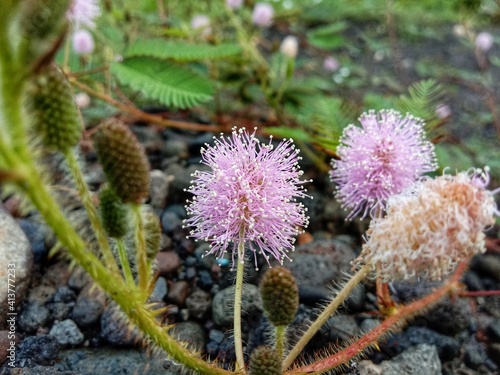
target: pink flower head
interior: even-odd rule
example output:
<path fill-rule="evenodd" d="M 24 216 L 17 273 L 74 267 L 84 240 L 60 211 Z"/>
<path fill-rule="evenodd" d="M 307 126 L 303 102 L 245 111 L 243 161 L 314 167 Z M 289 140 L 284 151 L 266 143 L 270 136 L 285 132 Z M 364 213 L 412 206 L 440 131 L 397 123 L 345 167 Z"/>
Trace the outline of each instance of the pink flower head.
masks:
<path fill-rule="evenodd" d="M 486 52 L 490 50 L 493 46 L 494 42 L 494 38 L 492 34 L 488 32 L 481 32 L 476 36 L 475 41 L 475 46 L 480 50 L 484 52 Z"/>
<path fill-rule="evenodd" d="M 327 57 L 326 57 L 323 62 L 323 67 L 326 71 L 331 72 L 335 72 L 340 68 L 340 64 L 338 60 L 335 58 L 331 56 Z"/>
<path fill-rule="evenodd" d="M 192 18 L 191 23 L 191 27 L 195 30 L 201 32 L 202 37 L 206 37 L 210 35 L 212 31 L 211 28 L 210 23 L 210 19 L 208 16 L 204 15 L 197 15 Z"/>
<path fill-rule="evenodd" d="M 91 29 L 95 28 L 95 24 L 94 20 L 99 16 L 101 12 L 98 0 L 73 0 L 67 12 L 67 16 L 69 21 L 73 23 L 76 29 L 83 27 L 89 28 Z"/>
<path fill-rule="evenodd" d="M 485 235 L 483 230 L 495 223 L 494 216 L 500 215 L 495 203 L 494 194 L 500 192 L 485 190 L 489 180 L 488 168 L 483 170 L 477 169 L 459 173 L 454 176 L 445 174 L 434 179 L 424 178 L 398 194 L 388 197 L 386 217 L 372 219 L 366 237 L 366 242 L 359 257 L 354 261 L 355 265 L 369 264 L 384 281 L 417 277 L 424 277 L 434 280 L 441 279 L 451 272 L 460 261 L 467 261 L 476 254 L 485 252 Z"/>
<path fill-rule="evenodd" d="M 95 46 L 92 34 L 86 30 L 82 29 L 77 31 L 73 34 L 72 41 L 72 46 L 74 51 L 78 54 L 82 55 L 89 54 L 93 52 Z"/>
<path fill-rule="evenodd" d="M 185 222 L 185 226 L 195 227 L 189 235 L 197 240 L 210 241 L 210 249 L 206 254 L 214 254 L 221 259 L 232 242 L 233 248 L 233 267 L 239 243 L 244 241 L 254 254 L 255 264 L 257 268 L 256 253 L 263 254 L 267 261 L 272 256 L 282 263 L 289 250 L 293 250 L 294 237 L 303 231 L 300 229 L 308 224 L 304 206 L 296 201 L 296 197 L 307 197 L 299 177 L 303 174 L 298 165 L 299 157 L 292 140 L 283 140 L 275 149 L 270 140 L 268 144 L 261 143 L 255 136 L 255 131 L 249 135 L 246 130 L 233 128 L 232 137 L 215 138 L 215 145 L 202 148 L 202 163 L 210 167 L 210 171 L 199 170 L 193 174 L 195 178 L 188 190 L 195 196 L 188 202 L 187 211 L 190 216 Z M 238 259 L 243 260 L 243 254 L 238 254 Z"/>
<path fill-rule="evenodd" d="M 262 27 L 266 27 L 271 25 L 273 20 L 274 14 L 274 10 L 271 4 L 265 3 L 257 3 L 253 9 L 252 18 L 252 22 L 256 25 Z"/>
<path fill-rule="evenodd" d="M 229 7 L 233 9 L 237 9 L 241 7 L 243 3 L 243 0 L 226 0 L 226 5 Z"/>
<path fill-rule="evenodd" d="M 415 182 L 423 173 L 434 171 L 437 167 L 433 144 L 424 139 L 423 121 L 408 114 L 404 117 L 398 112 L 391 110 L 382 110 L 377 113 L 373 110 L 361 115 L 360 119 L 361 127 L 356 126 L 351 124 L 344 129 L 337 151 L 340 160 L 332 160 L 331 180 L 336 183 L 336 197 L 342 204 L 343 208 L 352 210 L 347 217 L 348 221 L 360 213 L 364 219 L 369 213 L 372 217 L 378 215 L 383 211 L 388 197 L 398 193 Z"/>

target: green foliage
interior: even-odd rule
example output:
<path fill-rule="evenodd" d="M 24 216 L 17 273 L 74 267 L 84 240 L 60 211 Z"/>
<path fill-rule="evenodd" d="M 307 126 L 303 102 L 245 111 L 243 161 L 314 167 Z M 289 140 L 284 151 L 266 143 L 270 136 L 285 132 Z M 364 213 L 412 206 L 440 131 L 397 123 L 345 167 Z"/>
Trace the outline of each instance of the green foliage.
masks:
<path fill-rule="evenodd" d="M 340 33 L 347 27 L 347 23 L 343 21 L 339 21 L 329 25 L 319 27 L 307 33 L 307 38 L 309 42 L 316 47 L 328 50 L 337 48 L 342 46 L 345 42 L 344 38 Z"/>
<path fill-rule="evenodd" d="M 122 84 L 127 85 L 136 90 L 140 90 L 148 99 L 154 99 L 167 106 L 180 108 L 182 109 L 189 108 L 210 100 L 213 94 L 213 88 L 212 84 L 208 79 L 177 65 L 172 64 L 168 62 L 148 57 L 134 57 L 126 59 L 122 62 L 116 62 L 112 63 L 110 68 L 112 73 Z"/>
<path fill-rule="evenodd" d="M 128 210 L 126 205 L 121 202 L 112 189 L 106 186 L 99 193 L 100 202 L 99 207 L 100 216 L 105 230 L 108 235 L 113 238 L 121 238 L 125 236 L 129 230 Z"/>
<path fill-rule="evenodd" d="M 125 57 L 147 56 L 159 59 L 171 59 L 179 61 L 193 61 L 221 59 L 229 57 L 235 56 L 241 53 L 241 47 L 237 44 L 229 43 L 225 43 L 217 45 L 203 44 L 189 44 L 185 42 L 169 41 L 161 39 L 143 39 L 132 43 L 127 49 L 125 53 Z"/>

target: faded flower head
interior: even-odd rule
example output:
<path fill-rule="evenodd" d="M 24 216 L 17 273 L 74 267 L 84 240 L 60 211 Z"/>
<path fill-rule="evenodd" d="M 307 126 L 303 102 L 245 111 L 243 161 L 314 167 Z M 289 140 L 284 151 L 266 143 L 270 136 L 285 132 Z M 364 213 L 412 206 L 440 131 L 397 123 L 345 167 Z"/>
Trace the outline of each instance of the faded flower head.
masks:
<path fill-rule="evenodd" d="M 366 242 L 359 257 L 353 262 L 357 264 L 368 264 L 377 270 L 377 275 L 386 281 L 415 277 L 423 277 L 433 280 L 437 280 L 453 271 L 458 262 L 469 260 L 472 256 L 485 250 L 485 241 L 484 228 L 494 224 L 494 216 L 500 214 L 493 198 L 494 192 L 484 189 L 489 181 L 488 168 L 484 172 L 480 169 L 459 173 L 455 176 L 445 175 L 432 179 L 426 177 L 401 193 L 390 197 L 387 203 L 387 213 L 385 217 L 372 220 L 366 235 Z"/>
<path fill-rule="evenodd" d="M 252 22 L 256 25 L 262 27 L 266 27 L 271 25 L 273 21 L 274 13 L 274 9 L 271 4 L 265 3 L 257 3 L 253 9 L 252 18 Z"/>
<path fill-rule="evenodd" d="M 347 217 L 349 220 L 360 214 L 364 219 L 367 215 L 378 216 L 383 211 L 388 197 L 401 191 L 412 184 L 424 173 L 432 171 L 437 167 L 433 145 L 424 139 L 423 121 L 408 114 L 404 117 L 398 112 L 391 110 L 382 110 L 378 113 L 372 110 L 360 116 L 361 128 L 351 124 L 344 129 L 337 151 L 340 160 L 332 160 L 331 180 L 336 183 L 336 198 L 342 203 L 342 207 L 351 211 Z"/>
<path fill-rule="evenodd" d="M 84 29 L 75 31 L 72 37 L 72 47 L 75 53 L 80 55 L 84 55 L 89 54 L 93 52 L 95 46 L 93 37 L 91 33 Z"/>
<path fill-rule="evenodd" d="M 101 12 L 99 2 L 99 0 L 73 0 L 67 12 L 68 20 L 74 24 L 75 29 L 79 29 L 83 27 L 92 29 L 95 28 L 95 19 L 99 16 Z"/>
<path fill-rule="evenodd" d="M 488 32 L 480 32 L 476 37 L 474 42 L 476 47 L 480 50 L 484 52 L 486 52 L 490 50 L 493 46 L 494 42 L 494 38 L 492 34 Z"/>
<path fill-rule="evenodd" d="M 187 211 L 190 216 L 185 222 L 185 226 L 195 227 L 189 234 L 195 239 L 210 241 L 210 249 L 206 254 L 212 254 L 221 259 L 231 243 L 233 248 L 233 267 L 238 244 L 244 240 L 254 254 L 255 262 L 257 267 L 256 253 L 263 254 L 267 261 L 272 256 L 282 263 L 288 251 L 293 249 L 294 237 L 303 231 L 300 229 L 308 224 L 304 206 L 296 201 L 296 197 L 306 197 L 305 191 L 299 178 L 303 173 L 298 166 L 299 157 L 292 140 L 283 140 L 275 149 L 270 140 L 268 144 L 261 143 L 255 136 L 255 131 L 250 135 L 246 130 L 233 128 L 231 137 L 215 138 L 215 145 L 202 149 L 202 160 L 211 170 L 200 170 L 192 174 L 195 178 L 188 191 L 194 194 L 193 200 L 188 201 Z"/>

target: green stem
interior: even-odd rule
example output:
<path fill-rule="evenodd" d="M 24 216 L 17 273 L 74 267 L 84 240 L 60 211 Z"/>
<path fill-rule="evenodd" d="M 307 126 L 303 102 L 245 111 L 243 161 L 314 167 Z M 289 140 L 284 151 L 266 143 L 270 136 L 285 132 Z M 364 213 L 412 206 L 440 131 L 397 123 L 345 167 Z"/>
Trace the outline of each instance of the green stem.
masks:
<path fill-rule="evenodd" d="M 136 225 L 135 226 L 135 238 L 136 248 L 137 262 L 138 282 L 139 288 L 147 297 L 147 293 L 149 290 L 149 271 L 147 259 L 146 244 L 144 233 L 144 228 L 143 221 L 141 213 L 141 204 L 131 204 L 132 210 L 133 211 Z"/>
<path fill-rule="evenodd" d="M 122 238 L 119 238 L 115 240 L 117 245 L 119 258 L 122 268 L 123 274 L 124 274 L 127 285 L 131 288 L 135 288 L 135 284 L 127 253 L 126 248 L 124 242 Z"/>
<path fill-rule="evenodd" d="M 114 257 L 111 251 L 105 230 L 104 229 L 97 211 L 93 203 L 91 194 L 86 183 L 85 183 L 83 174 L 80 168 L 77 160 L 75 156 L 74 151 L 70 149 L 63 153 L 69 168 L 86 211 L 102 252 L 104 263 L 107 267 L 110 267 L 111 271 L 116 274 L 119 274 L 119 270 Z"/>
<path fill-rule="evenodd" d="M 284 348 L 285 337 L 286 327 L 285 325 L 279 325 L 281 326 L 276 326 L 276 351 L 277 351 L 280 358 L 284 357 L 283 356 Z"/>
<path fill-rule="evenodd" d="M 244 240 L 240 238 L 238 246 L 237 268 L 235 289 L 234 306 L 234 336 L 236 359 L 236 371 L 244 371 L 245 365 L 243 354 L 242 342 L 241 319 L 241 306 L 244 269 Z"/>
<path fill-rule="evenodd" d="M 321 327 L 325 324 L 328 319 L 347 298 L 354 288 L 367 276 L 371 269 L 369 266 L 364 266 L 347 282 L 343 288 L 310 326 L 288 354 L 283 363 L 283 370 L 289 367 L 311 339 Z"/>

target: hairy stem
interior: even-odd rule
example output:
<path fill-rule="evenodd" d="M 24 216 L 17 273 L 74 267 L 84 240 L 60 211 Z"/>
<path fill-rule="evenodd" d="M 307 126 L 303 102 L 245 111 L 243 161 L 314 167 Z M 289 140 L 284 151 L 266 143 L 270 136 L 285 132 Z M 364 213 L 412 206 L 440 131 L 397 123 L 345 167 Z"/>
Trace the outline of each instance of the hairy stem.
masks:
<path fill-rule="evenodd" d="M 132 210 L 134 214 L 135 222 L 135 237 L 137 261 L 138 282 L 139 288 L 142 292 L 146 293 L 149 289 L 149 270 L 147 261 L 146 244 L 144 233 L 144 228 L 143 221 L 141 213 L 141 206 L 138 204 L 132 204 Z"/>
<path fill-rule="evenodd" d="M 242 341 L 241 318 L 242 290 L 243 286 L 244 266 L 244 247 L 245 243 L 243 239 L 240 239 L 238 246 L 238 253 L 237 266 L 234 301 L 234 336 L 236 359 L 236 371 L 244 371 L 245 367 L 243 352 Z"/>
<path fill-rule="evenodd" d="M 378 341 L 386 334 L 392 330 L 400 327 L 410 319 L 428 309 L 438 302 L 442 298 L 451 292 L 459 290 L 461 287 L 459 280 L 466 268 L 466 263 L 461 262 L 449 281 L 432 293 L 406 306 L 400 306 L 396 313 L 386 319 L 379 325 L 344 349 L 315 363 L 285 372 L 286 375 L 320 374 L 340 366 L 348 362 L 361 353 L 367 348 L 371 346 L 376 346 Z"/>
<path fill-rule="evenodd" d="M 283 357 L 284 349 L 285 338 L 286 326 L 284 325 L 279 325 L 281 326 L 276 326 L 276 350 L 280 358 L 282 358 Z"/>
<path fill-rule="evenodd" d="M 113 273 L 119 274 L 119 270 L 110 248 L 106 233 L 103 226 L 97 211 L 93 203 L 91 194 L 84 180 L 83 174 L 79 166 L 73 150 L 67 150 L 64 154 L 67 163 L 77 188 L 78 192 L 88 216 L 90 222 L 99 244 L 103 256 L 104 264 L 111 269 Z"/>
<path fill-rule="evenodd" d="M 124 276 L 127 284 L 130 288 L 134 288 L 135 284 L 128 257 L 126 249 L 124 242 L 122 238 L 118 238 L 116 241 L 118 252 L 119 258 Z"/>
<path fill-rule="evenodd" d="M 367 276 L 371 269 L 369 266 L 364 266 L 348 281 L 342 289 L 311 325 L 288 354 L 283 363 L 283 368 L 285 369 L 289 367 L 311 339 L 321 327 L 325 324 L 328 319 L 347 298 L 354 288 Z"/>

